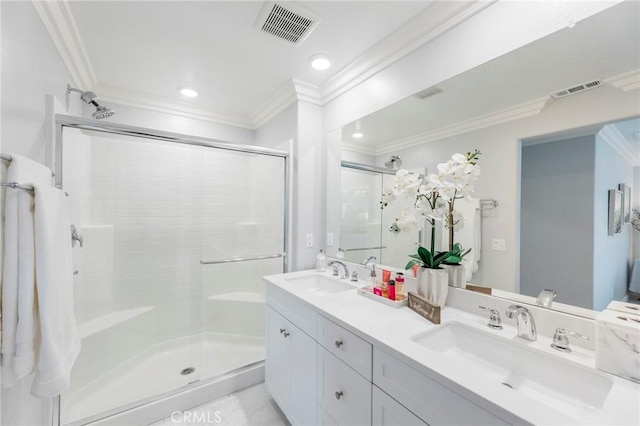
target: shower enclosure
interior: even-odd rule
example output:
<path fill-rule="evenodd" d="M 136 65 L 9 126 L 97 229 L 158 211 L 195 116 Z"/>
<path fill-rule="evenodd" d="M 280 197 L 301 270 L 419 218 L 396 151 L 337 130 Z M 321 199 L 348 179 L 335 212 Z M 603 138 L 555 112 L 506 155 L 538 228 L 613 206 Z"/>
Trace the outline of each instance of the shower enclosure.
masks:
<path fill-rule="evenodd" d="M 197 138 L 57 115 L 56 175 L 59 183 L 68 194 L 72 222 L 84 240 L 73 248 L 75 309 L 83 348 L 72 372 L 71 386 L 60 396 L 58 414 L 60 424 L 82 424 L 128 410 L 250 368 L 261 367 L 264 357 L 264 287 L 260 276 L 286 272 L 288 153 Z"/>
<path fill-rule="evenodd" d="M 394 185 L 395 170 L 350 162 L 342 161 L 341 174 L 341 206 L 340 229 L 340 248 L 344 253 L 344 259 L 358 263 L 371 256 L 377 257 L 374 263 L 399 267 L 404 266 L 408 261 L 407 255 L 417 248 L 419 237 L 418 232 L 407 232 L 396 234 L 389 232 L 389 228 L 395 218 L 402 214 L 399 203 L 393 203 L 383 209 L 379 208 L 383 189 Z"/>

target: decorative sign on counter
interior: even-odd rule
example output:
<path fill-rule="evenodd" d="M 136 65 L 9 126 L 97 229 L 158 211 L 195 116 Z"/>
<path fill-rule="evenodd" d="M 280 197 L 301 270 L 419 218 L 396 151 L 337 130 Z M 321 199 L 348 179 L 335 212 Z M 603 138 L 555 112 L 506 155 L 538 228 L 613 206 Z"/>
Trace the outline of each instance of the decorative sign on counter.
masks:
<path fill-rule="evenodd" d="M 433 304 L 423 297 L 413 292 L 408 292 L 408 307 L 422 316 L 428 320 L 435 324 L 440 324 L 441 321 L 440 316 L 441 307 L 437 305 Z"/>

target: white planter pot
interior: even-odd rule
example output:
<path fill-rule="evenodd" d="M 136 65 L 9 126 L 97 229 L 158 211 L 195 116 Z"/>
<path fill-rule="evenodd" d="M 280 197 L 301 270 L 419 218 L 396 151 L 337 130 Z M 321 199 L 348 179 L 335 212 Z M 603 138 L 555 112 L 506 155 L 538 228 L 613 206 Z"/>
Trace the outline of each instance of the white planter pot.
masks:
<path fill-rule="evenodd" d="M 431 269 L 421 267 L 418 271 L 417 281 L 418 283 L 418 294 L 425 297 L 433 304 L 443 307 L 445 303 L 448 292 L 448 271 L 445 269 Z"/>
<path fill-rule="evenodd" d="M 466 288 L 466 269 L 464 265 L 461 264 L 457 265 L 442 265 L 442 267 L 448 271 L 448 285 L 452 287 L 462 288 Z"/>

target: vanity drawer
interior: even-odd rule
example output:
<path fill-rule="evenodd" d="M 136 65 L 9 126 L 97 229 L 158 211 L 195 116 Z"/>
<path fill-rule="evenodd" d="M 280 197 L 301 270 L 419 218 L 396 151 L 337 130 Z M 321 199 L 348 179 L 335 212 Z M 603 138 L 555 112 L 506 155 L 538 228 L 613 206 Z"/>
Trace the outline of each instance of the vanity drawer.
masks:
<path fill-rule="evenodd" d="M 317 341 L 325 348 L 368 380 L 371 381 L 372 373 L 372 345 L 366 341 L 327 319 L 319 315 L 317 322 L 318 326 Z"/>
<path fill-rule="evenodd" d="M 437 425 L 505 425 L 509 424 L 444 386 L 393 357 L 385 352 L 375 348 L 373 356 L 373 383 L 380 388 L 428 424 Z"/>
<path fill-rule="evenodd" d="M 371 397 L 372 387 L 371 383 L 362 377 L 321 346 L 317 346 L 318 373 L 317 378 L 318 382 L 317 401 L 319 406 L 336 424 L 350 426 L 371 425 Z"/>

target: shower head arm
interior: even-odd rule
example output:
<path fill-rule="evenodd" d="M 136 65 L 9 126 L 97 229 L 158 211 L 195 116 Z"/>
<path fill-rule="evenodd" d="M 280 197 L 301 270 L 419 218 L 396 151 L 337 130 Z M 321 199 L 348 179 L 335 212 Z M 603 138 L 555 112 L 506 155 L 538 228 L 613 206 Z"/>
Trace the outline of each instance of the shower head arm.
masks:
<path fill-rule="evenodd" d="M 73 91 L 76 92 L 80 93 L 84 93 L 85 92 L 79 89 L 71 87 L 68 83 L 67 88 L 67 93 L 69 93 Z"/>

